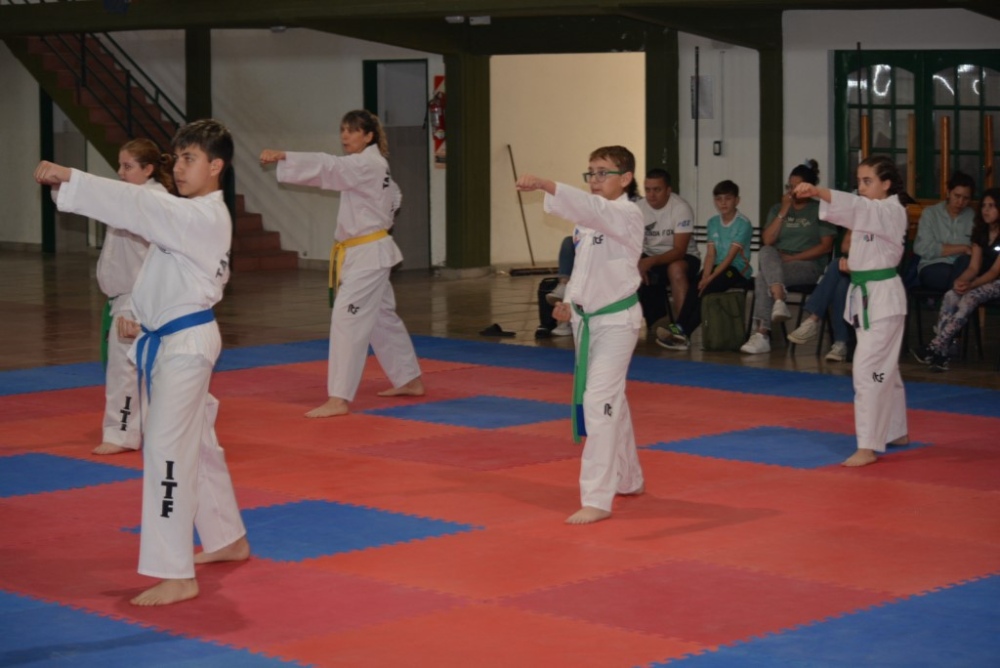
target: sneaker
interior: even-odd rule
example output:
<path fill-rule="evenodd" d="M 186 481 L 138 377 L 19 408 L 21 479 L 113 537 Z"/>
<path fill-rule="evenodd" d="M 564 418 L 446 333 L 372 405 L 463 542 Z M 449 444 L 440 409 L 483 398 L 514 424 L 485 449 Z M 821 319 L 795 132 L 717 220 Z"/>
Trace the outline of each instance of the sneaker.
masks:
<path fill-rule="evenodd" d="M 557 286 L 545 296 L 546 301 L 553 306 L 562 301 L 565 295 L 567 282 L 559 282 Z"/>
<path fill-rule="evenodd" d="M 832 345 L 830 350 L 825 357 L 825 361 L 840 362 L 847 360 L 848 350 L 846 343 L 838 341 Z"/>
<path fill-rule="evenodd" d="M 791 314 L 785 301 L 783 300 L 776 300 L 773 305 L 771 315 L 771 321 L 774 323 L 779 323 L 787 321 L 791 318 Z"/>
<path fill-rule="evenodd" d="M 746 343 L 741 346 L 741 352 L 749 354 L 754 354 L 769 353 L 771 349 L 770 345 L 769 338 L 760 332 L 754 332 Z"/>
<path fill-rule="evenodd" d="M 933 354 L 929 365 L 930 370 L 936 372 L 944 372 L 949 370 L 949 361 L 947 356 Z"/>
<path fill-rule="evenodd" d="M 671 324 L 666 327 L 657 327 L 655 333 L 655 338 L 656 344 L 668 350 L 685 351 L 690 348 L 690 340 L 685 336 L 681 327 L 675 324 Z"/>
<path fill-rule="evenodd" d="M 573 334 L 572 328 L 570 322 L 559 323 L 551 332 L 551 336 L 558 337 L 572 336 Z"/>
<path fill-rule="evenodd" d="M 922 364 L 930 364 L 936 354 L 926 345 L 915 349 L 911 349 L 911 353 L 916 360 Z"/>
<path fill-rule="evenodd" d="M 804 344 L 816 337 L 819 332 L 819 321 L 809 318 L 804 322 L 795 330 L 787 336 L 788 341 L 797 344 Z"/>

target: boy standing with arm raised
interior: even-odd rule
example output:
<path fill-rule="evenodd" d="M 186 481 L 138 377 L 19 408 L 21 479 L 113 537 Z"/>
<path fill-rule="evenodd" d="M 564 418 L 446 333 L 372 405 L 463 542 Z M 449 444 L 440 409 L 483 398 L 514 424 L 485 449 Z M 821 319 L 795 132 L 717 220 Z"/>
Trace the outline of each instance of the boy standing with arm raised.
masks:
<path fill-rule="evenodd" d="M 225 459 L 214 430 L 219 402 L 208 392 L 212 370 L 222 348 L 219 330 L 211 309 L 220 299 L 228 277 L 231 220 L 220 190 L 221 178 L 233 158 L 233 141 L 227 129 L 215 120 L 196 121 L 180 129 L 173 141 L 175 182 L 182 198 L 81 172 L 44 161 L 35 169 L 36 182 L 58 188 L 58 209 L 92 217 L 145 238 L 151 245 L 132 293 L 134 312 L 143 326 L 132 352 L 140 372 L 144 442 L 144 481 L 139 573 L 162 580 L 130 601 L 137 606 L 167 605 L 196 597 L 199 593 L 194 564 L 248 559 L 250 551 Z M 196 556 L 193 549 L 193 528 L 197 529 L 205 550 Z"/>

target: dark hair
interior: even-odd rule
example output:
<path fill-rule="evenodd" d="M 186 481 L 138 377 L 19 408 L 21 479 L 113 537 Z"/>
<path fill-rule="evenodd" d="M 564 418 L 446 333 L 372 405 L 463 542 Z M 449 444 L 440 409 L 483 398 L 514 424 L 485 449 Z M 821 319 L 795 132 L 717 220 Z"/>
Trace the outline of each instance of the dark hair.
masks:
<path fill-rule="evenodd" d="M 151 140 L 144 138 L 137 138 L 129 141 L 120 148 L 120 152 L 126 152 L 143 167 L 153 165 L 152 177 L 170 192 L 175 192 L 175 186 L 172 174 L 173 157 L 160 151 L 159 147 Z"/>
<path fill-rule="evenodd" d="M 227 128 L 221 123 L 214 119 L 201 119 L 187 124 L 179 129 L 172 140 L 172 147 L 175 151 L 191 146 L 196 146 L 206 153 L 209 160 L 221 159 L 224 163 L 219 175 L 219 184 L 223 182 L 224 175 L 231 165 L 234 152 L 233 140 Z"/>
<path fill-rule="evenodd" d="M 635 179 L 635 157 L 628 149 L 622 146 L 605 146 L 594 150 L 589 156 L 589 160 L 602 159 L 607 159 L 616 165 L 620 171 L 632 173 L 633 177 L 626 189 L 626 193 L 630 200 L 635 200 L 638 196 L 638 186 Z"/>
<path fill-rule="evenodd" d="M 814 185 L 819 184 L 819 169 L 818 162 L 813 159 L 809 159 L 804 163 L 799 165 L 792 169 L 789 177 L 799 177 L 804 182 Z"/>
<path fill-rule="evenodd" d="M 976 213 L 971 239 L 973 243 L 979 243 L 984 245 L 988 242 L 989 236 L 989 226 L 983 218 L 981 209 L 983 202 L 986 198 L 992 199 L 995 207 L 1000 208 L 1000 187 L 994 187 L 986 190 L 980 199 L 980 206 Z"/>
<path fill-rule="evenodd" d="M 890 157 L 882 155 L 876 155 L 868 158 L 859 163 L 859 167 L 864 166 L 870 167 L 880 181 L 890 181 L 890 187 L 887 194 L 890 196 L 897 195 L 901 204 L 905 206 L 916 201 L 905 191 L 901 176 L 895 163 Z"/>
<path fill-rule="evenodd" d="M 660 168 L 654 168 L 647 171 L 646 175 L 646 179 L 659 179 L 663 181 L 668 188 L 672 187 L 671 176 L 667 170 Z"/>
<path fill-rule="evenodd" d="M 389 154 L 388 145 L 386 134 L 378 117 L 374 114 L 366 110 L 354 110 L 345 114 L 341 121 L 341 127 L 345 126 L 354 132 L 359 130 L 365 133 L 372 133 L 373 136 L 368 145 L 376 145 L 383 157 L 388 158 Z"/>
<path fill-rule="evenodd" d="M 713 189 L 713 197 L 724 195 L 732 195 L 739 198 L 739 186 L 731 180 L 723 180 L 716 185 Z"/>
<path fill-rule="evenodd" d="M 970 195 L 975 193 L 975 180 L 969 175 L 960 171 L 955 171 L 947 182 L 947 190 L 950 191 L 958 187 L 966 187 L 970 189 Z"/>

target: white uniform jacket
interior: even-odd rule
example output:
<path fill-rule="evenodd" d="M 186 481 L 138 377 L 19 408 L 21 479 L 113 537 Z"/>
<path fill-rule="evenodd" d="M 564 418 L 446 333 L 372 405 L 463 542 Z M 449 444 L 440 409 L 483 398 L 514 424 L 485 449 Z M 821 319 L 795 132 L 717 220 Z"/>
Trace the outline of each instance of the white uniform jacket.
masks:
<path fill-rule="evenodd" d="M 882 200 L 873 200 L 838 191 L 831 191 L 831 203 L 820 202 L 820 218 L 827 221 L 853 230 L 849 252 L 848 265 L 853 272 L 897 267 L 903 255 L 907 223 L 906 209 L 895 195 Z M 900 278 L 897 276 L 891 279 L 867 283 L 869 321 L 891 316 L 905 315 L 907 311 L 906 293 Z M 853 324 L 855 314 L 860 318 L 863 311 L 862 294 L 859 287 L 853 285 L 845 307 L 844 318 Z"/>
<path fill-rule="evenodd" d="M 176 197 L 166 192 L 94 176 L 73 169 L 71 180 L 60 187 L 57 199 L 59 209 L 98 219 L 111 226 L 127 230 L 149 241 L 151 245 L 132 292 L 132 300 L 135 314 L 143 325 L 153 330 L 179 317 L 210 308 L 220 301 L 229 273 L 229 254 L 232 230 L 231 219 L 220 190 L 194 199 Z"/>
<path fill-rule="evenodd" d="M 98 283 L 103 293 L 114 300 L 111 311 L 112 316 L 123 314 L 132 314 L 131 294 L 148 250 L 149 244 L 145 239 L 125 230 L 109 227 L 107 231 L 97 265 L 96 272 Z M 167 192 L 163 185 L 154 179 L 150 179 L 142 186 L 156 191 Z"/>
<path fill-rule="evenodd" d="M 400 189 L 391 178 L 388 163 L 375 144 L 356 154 L 337 156 L 321 153 L 286 152 L 286 159 L 277 163 L 277 178 L 279 182 L 341 192 L 335 239 L 341 241 L 366 235 L 381 230 L 388 230 L 393 226 L 394 216 L 401 203 Z M 350 248 L 346 255 L 344 272 L 354 269 L 390 268 L 402 261 L 402 254 L 390 235 L 380 240 Z"/>
<path fill-rule="evenodd" d="M 635 293 L 641 280 L 638 267 L 644 240 L 644 220 L 639 207 L 624 195 L 613 201 L 557 182 L 555 195 L 545 194 L 544 210 L 576 224 L 573 236 L 575 248 L 574 270 L 566 288 L 565 301 L 578 305 L 589 314 Z M 625 317 L 625 312 L 601 316 L 606 319 L 618 316 Z"/>

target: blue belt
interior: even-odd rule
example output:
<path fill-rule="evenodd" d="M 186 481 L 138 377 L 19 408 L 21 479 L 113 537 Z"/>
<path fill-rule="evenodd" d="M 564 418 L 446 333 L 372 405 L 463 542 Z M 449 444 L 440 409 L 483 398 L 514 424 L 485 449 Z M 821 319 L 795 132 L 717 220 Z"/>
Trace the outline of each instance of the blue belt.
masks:
<path fill-rule="evenodd" d="M 208 323 L 214 321 L 214 314 L 211 308 L 203 311 L 188 314 L 177 318 L 163 325 L 155 330 L 149 330 L 144 326 L 140 327 L 143 335 L 137 342 L 136 361 L 140 389 L 144 373 L 146 377 L 147 397 L 151 397 L 151 375 L 154 363 L 162 338 L 189 328 Z M 148 353 L 144 362 L 143 355 L 148 343 Z"/>

